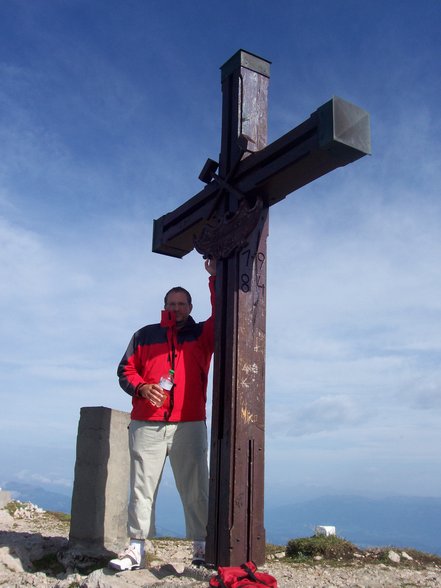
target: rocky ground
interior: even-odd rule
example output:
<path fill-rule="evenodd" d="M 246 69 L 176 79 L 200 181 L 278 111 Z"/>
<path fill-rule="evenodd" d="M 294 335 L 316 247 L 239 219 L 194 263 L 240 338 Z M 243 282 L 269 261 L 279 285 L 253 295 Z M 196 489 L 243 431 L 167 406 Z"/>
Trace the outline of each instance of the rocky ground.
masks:
<path fill-rule="evenodd" d="M 181 587 L 208 588 L 208 582 L 214 571 L 189 565 L 191 557 L 191 545 L 188 541 L 160 539 L 153 541 L 154 555 L 149 557 L 147 569 L 118 573 L 107 568 L 104 562 L 87 560 L 69 552 L 67 539 L 69 530 L 69 522 L 27 503 L 14 511 L 10 508 L 0 509 L 0 587 L 14 588 L 21 586 L 48 588 L 74 588 Z M 412 552 L 413 556 L 399 550 L 391 551 L 381 561 L 375 551 L 357 553 L 350 563 L 317 561 L 313 563 L 291 563 L 284 558 L 284 548 L 274 549 L 265 566 L 260 566 L 260 570 L 269 572 L 277 578 L 279 588 L 415 588 L 441 588 L 441 571 L 440 558 L 420 558 Z"/>

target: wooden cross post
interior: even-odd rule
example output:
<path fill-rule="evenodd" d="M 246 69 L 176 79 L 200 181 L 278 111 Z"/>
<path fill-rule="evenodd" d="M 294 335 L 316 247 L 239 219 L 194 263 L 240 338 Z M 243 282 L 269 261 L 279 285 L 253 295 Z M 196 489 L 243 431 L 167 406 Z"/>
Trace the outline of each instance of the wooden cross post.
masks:
<path fill-rule="evenodd" d="M 362 109 L 336 97 L 319 108 L 302 124 L 267 146 L 267 102 L 270 62 L 240 49 L 221 69 L 223 98 L 220 164 L 208 159 L 199 177 L 207 184 L 201 191 L 175 210 L 154 221 L 153 251 L 181 258 L 194 248 L 205 256 L 213 256 L 217 261 L 216 340 L 214 362 L 209 515 L 206 556 L 207 562 L 219 566 L 238 565 L 251 559 L 260 566 L 265 560 L 264 497 L 265 318 L 268 218 L 269 207 L 314 179 L 370 153 L 369 115 Z"/>

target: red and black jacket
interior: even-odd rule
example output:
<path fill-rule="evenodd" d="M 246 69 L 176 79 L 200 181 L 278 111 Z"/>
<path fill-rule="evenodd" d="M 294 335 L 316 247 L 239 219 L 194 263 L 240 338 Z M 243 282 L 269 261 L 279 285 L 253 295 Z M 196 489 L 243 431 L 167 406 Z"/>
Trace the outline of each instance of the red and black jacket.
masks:
<path fill-rule="evenodd" d="M 209 277 L 212 312 L 210 318 L 197 324 L 190 315 L 184 326 L 178 330 L 174 327 L 164 327 L 159 324 L 145 326 L 134 334 L 118 367 L 119 382 L 124 391 L 133 397 L 131 419 L 136 420 L 180 422 L 205 420 L 206 414 L 206 395 L 209 367 L 214 348 L 214 311 L 215 277 Z M 158 383 L 162 375 L 166 374 L 170 369 L 174 369 L 174 386 L 171 394 L 162 407 L 155 407 L 147 400 L 136 395 L 137 389 L 143 384 Z"/>

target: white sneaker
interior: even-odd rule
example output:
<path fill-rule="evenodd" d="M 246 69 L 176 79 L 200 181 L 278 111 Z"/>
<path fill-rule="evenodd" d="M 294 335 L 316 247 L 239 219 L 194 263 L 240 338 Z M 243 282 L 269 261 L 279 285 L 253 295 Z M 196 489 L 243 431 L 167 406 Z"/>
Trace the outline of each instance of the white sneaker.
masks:
<path fill-rule="evenodd" d="M 141 568 L 141 557 L 140 555 L 133 546 L 129 546 L 114 559 L 109 561 L 108 566 L 119 571 L 135 570 Z"/>
<path fill-rule="evenodd" d="M 198 566 L 204 566 L 205 564 L 205 541 L 194 541 L 193 544 L 193 555 L 192 564 Z"/>

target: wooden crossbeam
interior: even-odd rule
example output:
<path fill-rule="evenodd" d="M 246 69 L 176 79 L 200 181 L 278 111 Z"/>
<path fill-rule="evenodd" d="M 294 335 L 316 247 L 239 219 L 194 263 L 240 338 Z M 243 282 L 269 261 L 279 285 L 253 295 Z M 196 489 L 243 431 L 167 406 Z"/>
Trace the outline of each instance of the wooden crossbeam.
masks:
<path fill-rule="evenodd" d="M 305 185 L 339 167 L 345 166 L 371 152 L 369 116 L 366 111 L 340 98 L 334 97 L 315 111 L 307 120 L 263 149 L 248 156 L 239 164 L 233 180 L 235 190 L 245 196 L 262 198 L 267 205 L 271 206 Z M 152 250 L 157 253 L 181 258 L 193 250 L 195 241 L 210 218 L 213 208 L 213 201 L 219 192 L 219 185 L 213 180 L 197 194 L 177 208 L 154 221 L 153 242 Z"/>

